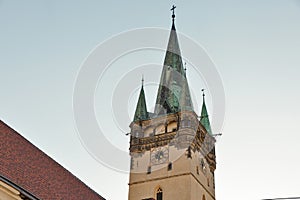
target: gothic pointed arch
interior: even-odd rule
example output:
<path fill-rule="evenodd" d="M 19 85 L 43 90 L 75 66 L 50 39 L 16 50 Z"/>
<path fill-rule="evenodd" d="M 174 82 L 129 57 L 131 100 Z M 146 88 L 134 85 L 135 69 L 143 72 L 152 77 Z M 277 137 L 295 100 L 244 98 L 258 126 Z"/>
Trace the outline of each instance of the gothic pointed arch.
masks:
<path fill-rule="evenodd" d="M 156 191 L 156 200 L 163 200 L 163 191 L 161 187 L 158 187 Z"/>

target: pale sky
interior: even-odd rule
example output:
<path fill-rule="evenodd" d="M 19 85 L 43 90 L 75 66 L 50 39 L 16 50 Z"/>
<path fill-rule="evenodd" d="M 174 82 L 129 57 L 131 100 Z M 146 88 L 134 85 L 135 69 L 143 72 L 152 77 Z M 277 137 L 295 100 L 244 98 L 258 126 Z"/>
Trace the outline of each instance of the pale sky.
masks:
<path fill-rule="evenodd" d="M 127 199 L 128 187 L 128 174 L 114 170 L 102 164 L 87 150 L 79 136 L 74 118 L 73 101 L 73 93 L 78 74 L 85 60 L 96 47 L 113 36 L 133 29 L 151 27 L 170 29 L 170 7 L 176 3 L 176 27 L 179 32 L 189 37 L 203 47 L 214 64 L 222 79 L 226 101 L 224 127 L 214 131 L 224 133 L 217 142 L 216 199 L 221 200 L 250 200 L 279 197 L 300 196 L 300 165 L 299 152 L 300 130 L 299 126 L 300 112 L 299 76 L 300 72 L 300 0 L 263 0 L 185 1 L 107 1 L 91 0 L 87 1 L 29 0 L 0 0 L 0 109 L 0 119 L 9 125 L 105 198 L 111 200 Z M 123 70 L 107 71 L 113 78 L 99 79 L 95 96 L 95 111 L 98 121 L 105 124 L 104 134 L 110 142 L 127 155 L 128 147 L 128 139 L 124 134 L 130 130 L 113 115 L 101 107 L 105 92 L 110 91 L 117 80 L 123 80 L 132 68 L 130 66 L 155 63 L 158 68 L 151 73 L 160 76 L 159 64 L 163 62 L 163 52 L 147 50 L 127 55 L 115 61 L 114 67 L 118 69 L 124 64 Z M 201 102 L 201 88 L 206 86 L 204 82 L 192 76 L 192 67 L 188 67 L 188 82 L 193 91 L 193 99 L 196 112 L 199 113 Z M 124 98 L 126 113 L 132 118 L 136 103 L 141 76 L 139 75 L 132 81 L 136 83 L 128 98 Z M 144 88 L 149 109 L 153 109 L 156 90 L 155 84 L 149 84 Z M 208 108 L 215 118 L 217 114 L 212 102 L 214 97 L 208 94 Z M 136 74 L 143 74 L 147 82 L 147 74 L 141 69 Z M 112 153 L 101 149 L 103 155 Z M 104 118 L 109 121 L 101 122 Z M 152 36 L 151 41 L 157 39 Z"/>

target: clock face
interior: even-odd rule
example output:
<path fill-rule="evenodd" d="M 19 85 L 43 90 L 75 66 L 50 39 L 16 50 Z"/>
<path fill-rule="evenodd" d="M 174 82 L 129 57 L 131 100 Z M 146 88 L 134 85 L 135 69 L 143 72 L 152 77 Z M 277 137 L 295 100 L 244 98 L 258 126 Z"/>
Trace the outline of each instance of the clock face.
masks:
<path fill-rule="evenodd" d="M 166 147 L 157 147 L 159 148 L 155 148 L 151 150 L 151 163 L 156 165 L 158 164 L 162 164 L 168 161 L 169 155 L 168 148 Z"/>

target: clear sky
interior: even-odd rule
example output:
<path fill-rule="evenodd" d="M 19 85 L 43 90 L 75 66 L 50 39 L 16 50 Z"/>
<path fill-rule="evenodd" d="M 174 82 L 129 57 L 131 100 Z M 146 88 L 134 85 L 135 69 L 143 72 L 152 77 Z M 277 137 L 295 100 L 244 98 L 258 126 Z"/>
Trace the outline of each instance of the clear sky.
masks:
<path fill-rule="evenodd" d="M 113 170 L 98 162 L 84 147 L 78 133 L 74 119 L 73 94 L 76 79 L 84 61 L 99 44 L 115 35 L 132 29 L 149 27 L 170 28 L 170 6 L 176 3 L 176 26 L 178 31 L 191 38 L 202 46 L 213 61 L 222 79 L 226 98 L 226 114 L 223 128 L 215 131 L 224 133 L 217 143 L 216 197 L 220 200 L 251 200 L 275 197 L 300 196 L 300 158 L 300 129 L 299 125 L 300 115 L 299 75 L 300 71 L 300 2 L 296 0 L 247 0 L 201 1 L 197 0 L 185 1 L 107 1 L 91 0 L 87 1 L 29 0 L 0 0 L 0 119 L 12 127 L 104 197 L 111 200 L 127 199 L 128 185 L 128 174 Z M 143 51 L 115 61 L 115 67 L 127 64 L 141 65 L 145 57 L 145 63 L 163 63 L 163 53 L 151 52 Z M 125 153 L 128 148 L 128 138 L 123 134 L 130 129 L 123 126 L 116 131 L 112 128 L 120 125 L 113 119 L 105 125 L 111 127 L 111 133 L 106 132 L 107 139 Z M 99 80 L 95 96 L 96 102 L 106 98 L 103 94 L 112 85 L 127 74 L 114 74 L 119 77 L 103 79 L 107 86 L 106 90 Z M 129 100 L 125 98 L 128 115 L 132 117 L 140 84 L 140 76 L 135 79 L 135 90 L 131 91 Z M 188 67 L 189 83 L 194 90 L 193 98 L 197 114 L 201 104 L 200 89 L 206 85 L 197 85 Z M 149 109 L 153 107 L 154 101 L 155 85 L 148 84 L 145 89 Z M 99 103 L 95 103 L 97 119 L 101 123 L 102 118 L 113 118 Z M 216 115 L 212 98 L 208 96 L 209 111 Z M 111 154 L 111 152 L 102 150 L 101 154 Z M 107 72 L 113 74 L 117 71 Z"/>

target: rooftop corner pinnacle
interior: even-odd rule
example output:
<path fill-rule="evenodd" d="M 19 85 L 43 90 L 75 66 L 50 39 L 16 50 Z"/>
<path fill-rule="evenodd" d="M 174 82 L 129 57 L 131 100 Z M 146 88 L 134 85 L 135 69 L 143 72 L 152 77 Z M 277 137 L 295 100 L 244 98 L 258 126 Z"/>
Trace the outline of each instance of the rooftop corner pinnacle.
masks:
<path fill-rule="evenodd" d="M 204 93 L 202 94 L 203 98 L 203 101 L 201 113 L 200 119 L 200 123 L 204 126 L 207 132 L 211 135 L 212 135 L 212 132 L 210 123 L 208 113 L 205 102 L 205 96 L 204 89 L 200 90 Z"/>
<path fill-rule="evenodd" d="M 142 84 L 139 97 L 137 104 L 135 113 L 134 118 L 133 122 L 134 121 L 138 121 L 145 120 L 149 119 L 149 115 L 147 109 L 145 96 L 144 89 L 144 77 L 142 77 Z"/>

